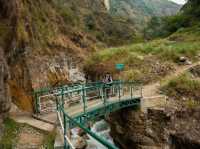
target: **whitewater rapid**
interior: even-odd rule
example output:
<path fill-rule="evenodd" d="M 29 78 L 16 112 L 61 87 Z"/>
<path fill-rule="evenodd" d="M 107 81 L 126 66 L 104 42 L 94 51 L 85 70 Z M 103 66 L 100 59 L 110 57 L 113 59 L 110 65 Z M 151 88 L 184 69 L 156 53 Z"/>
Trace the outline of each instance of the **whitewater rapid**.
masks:
<path fill-rule="evenodd" d="M 108 124 L 105 120 L 101 120 L 96 122 L 92 125 L 91 130 L 91 131 L 113 144 L 114 144 L 113 141 L 112 137 L 110 135 L 110 128 Z M 88 135 L 87 134 L 88 138 L 86 141 L 87 141 L 87 145 L 86 149 L 108 149 L 105 147 L 100 143 L 90 136 Z M 77 139 L 75 138 L 79 137 L 78 134 L 78 130 L 79 129 L 75 128 L 71 130 L 72 134 L 72 138 Z"/>

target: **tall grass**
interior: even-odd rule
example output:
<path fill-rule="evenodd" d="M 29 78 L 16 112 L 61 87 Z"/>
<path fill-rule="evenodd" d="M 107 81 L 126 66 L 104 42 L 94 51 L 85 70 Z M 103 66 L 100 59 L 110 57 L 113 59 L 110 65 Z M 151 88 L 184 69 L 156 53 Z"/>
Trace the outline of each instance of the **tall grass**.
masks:
<path fill-rule="evenodd" d="M 200 100 L 199 98 L 200 96 L 200 81 L 195 79 L 192 79 L 190 75 L 188 74 L 184 74 L 184 75 L 177 77 L 171 80 L 164 85 L 161 89 L 164 93 L 171 97 L 178 99 L 180 99 L 184 97 L 189 99 Z"/>
<path fill-rule="evenodd" d="M 91 72 L 96 75 L 102 75 L 103 72 L 108 71 L 116 74 L 115 68 L 115 64 L 120 63 L 124 63 L 126 67 L 123 73 L 124 79 L 134 78 L 139 79 L 135 76 L 140 76 L 139 78 L 143 78 L 152 75 L 151 73 L 155 71 L 150 68 L 150 66 L 155 65 L 160 65 L 169 63 L 173 65 L 179 62 L 179 58 L 183 56 L 188 58 L 192 61 L 197 60 L 197 56 L 200 52 L 200 43 L 199 39 L 200 39 L 198 35 L 200 34 L 200 30 L 195 28 L 196 29 L 182 29 L 182 31 L 176 33 L 165 39 L 160 39 L 149 42 L 133 44 L 125 46 L 115 48 L 111 48 L 102 50 L 95 53 L 86 60 L 85 67 L 86 73 Z M 157 77 L 156 76 L 152 76 L 152 79 Z M 159 75 L 158 73 L 154 75 Z M 196 33 L 198 31 L 199 33 Z"/>
<path fill-rule="evenodd" d="M 0 148 L 11 149 L 13 148 L 16 142 L 18 133 L 20 128 L 19 124 L 14 121 L 10 119 L 6 119 L 4 122 L 4 126 L 5 126 L 3 133 L 4 132 L 2 137 L 0 141 Z"/>

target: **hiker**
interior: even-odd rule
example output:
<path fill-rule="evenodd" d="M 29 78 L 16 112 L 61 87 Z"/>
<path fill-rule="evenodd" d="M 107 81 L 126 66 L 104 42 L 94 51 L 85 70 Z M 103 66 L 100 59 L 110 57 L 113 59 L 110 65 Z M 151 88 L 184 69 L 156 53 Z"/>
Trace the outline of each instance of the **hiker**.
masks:
<path fill-rule="evenodd" d="M 111 88 L 113 80 L 112 79 L 112 75 L 111 77 L 110 73 L 106 73 L 106 74 L 103 80 L 103 83 L 105 83 L 105 88 L 107 97 L 109 98 L 109 94 L 111 93 Z"/>

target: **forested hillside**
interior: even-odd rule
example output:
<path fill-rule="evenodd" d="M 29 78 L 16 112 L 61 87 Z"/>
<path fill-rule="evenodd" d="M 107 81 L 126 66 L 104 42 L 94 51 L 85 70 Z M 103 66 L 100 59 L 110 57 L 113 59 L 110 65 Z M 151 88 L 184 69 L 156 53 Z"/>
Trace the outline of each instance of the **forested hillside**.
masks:
<path fill-rule="evenodd" d="M 173 15 L 177 13 L 181 7 L 181 5 L 179 5 L 171 1 L 165 0 L 110 0 L 110 12 L 112 16 L 121 17 L 129 20 L 139 29 L 143 29 L 151 17 L 156 16 L 166 16 Z"/>

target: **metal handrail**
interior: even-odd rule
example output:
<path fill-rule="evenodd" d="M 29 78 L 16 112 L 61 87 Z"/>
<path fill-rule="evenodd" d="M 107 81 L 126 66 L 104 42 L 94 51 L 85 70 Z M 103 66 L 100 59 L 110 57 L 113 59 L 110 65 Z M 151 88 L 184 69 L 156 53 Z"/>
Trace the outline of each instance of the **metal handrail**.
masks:
<path fill-rule="evenodd" d="M 87 118 L 99 117 L 96 115 L 92 115 L 92 113 L 96 113 L 100 111 L 101 109 L 106 110 L 105 113 L 106 115 L 106 111 L 109 110 L 112 112 L 121 108 L 133 106 L 135 106 L 139 103 L 137 99 L 134 99 L 132 90 L 135 83 L 136 82 L 115 81 L 109 84 L 104 83 L 100 82 L 102 83 L 85 84 L 75 86 L 69 89 L 67 89 L 67 87 L 60 88 L 58 91 L 58 89 L 53 93 L 51 93 L 47 95 L 38 95 L 36 100 L 40 99 L 41 97 L 50 96 L 55 96 L 56 98 L 56 106 L 58 118 L 61 126 L 64 140 L 64 148 L 67 149 L 75 149 L 75 148 L 72 143 L 69 136 L 67 135 L 67 131 L 68 131 L 75 126 L 79 127 L 96 140 L 109 149 L 118 149 L 117 147 L 106 140 L 97 135 L 84 126 L 85 122 L 89 119 Z M 77 115 L 72 117 L 68 115 L 65 111 L 64 107 L 65 107 L 64 95 L 74 93 L 72 92 L 77 92 L 79 96 L 80 95 L 83 105 L 83 112 L 81 112 L 79 116 Z M 101 90 L 102 92 L 100 96 L 102 96 L 102 105 L 99 107 L 95 107 L 98 109 L 88 109 L 87 111 L 87 97 L 86 90 L 91 90 L 94 89 Z M 106 88 L 110 88 L 113 87 L 117 90 L 117 99 L 118 97 L 120 101 L 107 103 L 106 101 L 108 97 L 104 95 L 106 94 Z M 128 85 L 128 89 L 130 89 L 130 96 L 128 100 L 126 95 L 126 101 L 124 101 L 120 100 L 123 93 L 121 93 L 122 85 L 124 85 L 126 84 Z M 101 117 L 102 113 L 98 115 Z M 82 119 L 83 118 L 86 120 L 82 121 Z M 60 98 L 57 97 L 60 96 Z"/>
<path fill-rule="evenodd" d="M 59 104 L 61 103 L 57 102 L 58 106 L 58 110 L 63 112 L 65 118 L 66 118 L 78 127 L 85 131 L 88 134 L 93 138 L 109 149 L 118 149 L 118 147 L 117 147 L 106 140 L 97 135 L 91 131 L 87 128 L 85 127 L 81 124 L 69 116 L 64 110 L 63 106 Z M 70 140 L 69 140 L 67 136 L 64 137 L 66 138 L 65 141 L 67 141 L 68 145 L 70 145 L 71 148 L 74 149 L 74 147 Z M 66 129 L 65 131 L 63 126 L 63 132 L 66 131 Z M 62 123 L 62 121 L 59 122 Z M 61 124 L 62 126 L 64 125 L 62 124 Z"/>
<path fill-rule="evenodd" d="M 40 111 L 40 99 L 44 97 L 57 96 L 61 96 L 68 95 L 75 92 L 82 92 L 84 89 L 85 91 L 92 90 L 96 90 L 94 89 L 101 90 L 105 90 L 103 89 L 114 87 L 115 90 L 119 90 L 119 98 L 121 97 L 120 90 L 122 85 L 132 85 L 138 86 L 138 85 L 142 86 L 139 82 L 131 81 L 120 81 L 116 80 L 118 81 L 113 81 L 112 83 L 94 82 L 92 83 L 73 86 L 69 87 L 65 86 L 62 87 L 64 88 L 58 88 L 54 90 L 51 90 L 51 92 L 45 92 L 48 94 L 44 94 L 43 89 L 40 90 L 42 91 L 35 92 L 35 105 L 36 113 L 39 113 Z M 142 96 L 142 87 L 141 89 L 141 98 Z M 96 98 L 101 96 L 99 95 L 100 96 L 96 96 Z M 47 91 L 46 89 L 45 91 Z M 91 97 L 90 99 L 92 99 Z"/>

